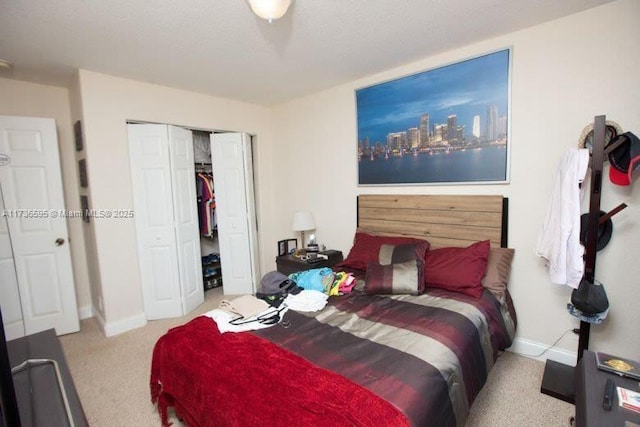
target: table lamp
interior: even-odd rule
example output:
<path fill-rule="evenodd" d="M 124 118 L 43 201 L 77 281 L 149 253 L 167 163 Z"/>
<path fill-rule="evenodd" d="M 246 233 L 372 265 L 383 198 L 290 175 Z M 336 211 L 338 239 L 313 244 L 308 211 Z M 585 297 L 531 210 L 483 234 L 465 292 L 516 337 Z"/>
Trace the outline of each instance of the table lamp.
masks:
<path fill-rule="evenodd" d="M 309 211 L 303 210 L 299 210 L 294 213 L 292 220 L 292 224 L 291 229 L 294 231 L 301 231 L 301 245 L 304 249 L 305 245 L 305 231 L 311 230 L 315 229 L 315 225 L 314 220 L 312 215 Z"/>

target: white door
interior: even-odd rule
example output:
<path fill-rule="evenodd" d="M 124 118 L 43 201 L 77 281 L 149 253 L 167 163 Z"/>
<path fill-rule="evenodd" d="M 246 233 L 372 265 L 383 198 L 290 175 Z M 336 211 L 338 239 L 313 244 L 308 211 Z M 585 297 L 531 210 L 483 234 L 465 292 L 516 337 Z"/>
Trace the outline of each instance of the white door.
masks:
<path fill-rule="evenodd" d="M 7 340 L 15 339 L 24 335 L 24 325 L 22 317 L 21 305 L 11 243 L 6 219 L 3 215 L 0 219 L 0 303 L 5 332 Z M 0 190 L 0 210 L 5 211 Z"/>
<path fill-rule="evenodd" d="M 145 313 L 148 319 L 158 319 L 170 317 L 179 317 L 183 314 L 179 284 L 178 261 L 176 243 L 176 234 L 174 230 L 174 214 L 169 152 L 169 139 L 166 125 L 140 124 L 128 124 L 128 130 L 136 228 Z"/>
<path fill-rule="evenodd" d="M 198 307 L 204 300 L 204 294 L 200 245 L 198 212 L 197 211 L 193 139 L 192 132 L 186 129 L 174 126 L 169 126 L 169 150 L 171 162 L 171 171 L 175 228 L 183 315 Z"/>
<path fill-rule="evenodd" d="M 51 119 L 0 116 L 0 183 L 13 255 L 13 261 L 19 290 L 25 333 L 30 334 L 52 328 L 59 334 L 79 331 L 79 325 L 66 219 L 57 213 L 65 209 L 55 121 Z M 7 253 L 3 253 L 4 266 L 8 266 Z M 8 274 L 6 268 L 2 274 Z"/>
<path fill-rule="evenodd" d="M 220 249 L 224 294 L 253 294 L 256 288 L 257 268 L 256 248 L 257 237 L 253 195 L 253 186 L 251 170 L 251 143 L 249 135 L 242 133 L 211 134 L 211 143 L 212 159 Z"/>

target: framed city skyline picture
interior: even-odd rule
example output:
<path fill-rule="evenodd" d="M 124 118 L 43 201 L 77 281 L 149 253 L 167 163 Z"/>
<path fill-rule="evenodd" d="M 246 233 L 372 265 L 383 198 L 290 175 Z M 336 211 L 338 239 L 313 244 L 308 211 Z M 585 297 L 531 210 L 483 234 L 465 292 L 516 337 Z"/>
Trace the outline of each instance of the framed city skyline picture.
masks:
<path fill-rule="evenodd" d="M 492 184 L 507 183 L 509 179 L 509 116 L 511 48 L 507 48 L 437 68 L 356 90 L 357 124 L 358 185 L 461 184 Z"/>

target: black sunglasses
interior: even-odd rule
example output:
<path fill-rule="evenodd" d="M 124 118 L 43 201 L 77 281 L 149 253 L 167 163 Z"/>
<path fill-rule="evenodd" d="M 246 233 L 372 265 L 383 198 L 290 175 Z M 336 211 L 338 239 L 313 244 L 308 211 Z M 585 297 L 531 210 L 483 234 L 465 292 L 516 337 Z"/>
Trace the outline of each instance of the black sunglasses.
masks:
<path fill-rule="evenodd" d="M 281 319 L 279 314 L 287 307 L 286 304 L 282 304 L 278 309 L 268 312 L 256 317 L 247 319 L 243 317 L 239 317 L 230 321 L 229 324 L 234 325 L 241 325 L 250 323 L 257 322 L 264 325 L 271 325 L 279 323 Z"/>

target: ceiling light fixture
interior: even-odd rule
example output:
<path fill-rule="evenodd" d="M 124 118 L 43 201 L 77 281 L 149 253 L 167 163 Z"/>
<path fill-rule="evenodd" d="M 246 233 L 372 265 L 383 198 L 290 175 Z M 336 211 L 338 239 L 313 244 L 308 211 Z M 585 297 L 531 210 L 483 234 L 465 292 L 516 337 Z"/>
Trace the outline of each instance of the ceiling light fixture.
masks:
<path fill-rule="evenodd" d="M 12 68 L 12 64 L 8 61 L 0 59 L 0 70 L 7 70 Z"/>
<path fill-rule="evenodd" d="M 291 3 L 291 0 L 248 0 L 252 11 L 259 17 L 269 21 L 270 24 L 273 20 L 281 18 L 287 11 Z"/>

